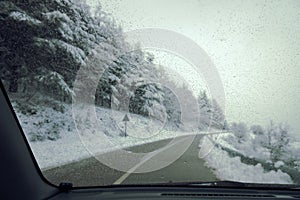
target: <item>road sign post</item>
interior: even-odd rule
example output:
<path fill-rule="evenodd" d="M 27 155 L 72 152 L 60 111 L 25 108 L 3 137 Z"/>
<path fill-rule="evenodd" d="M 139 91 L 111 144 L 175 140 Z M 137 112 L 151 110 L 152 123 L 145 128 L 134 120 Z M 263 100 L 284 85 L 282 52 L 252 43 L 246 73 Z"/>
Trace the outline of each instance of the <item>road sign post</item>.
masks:
<path fill-rule="evenodd" d="M 129 120 L 129 118 L 127 114 L 126 114 L 123 119 L 123 120 L 125 123 L 125 137 L 127 137 L 127 123 Z"/>

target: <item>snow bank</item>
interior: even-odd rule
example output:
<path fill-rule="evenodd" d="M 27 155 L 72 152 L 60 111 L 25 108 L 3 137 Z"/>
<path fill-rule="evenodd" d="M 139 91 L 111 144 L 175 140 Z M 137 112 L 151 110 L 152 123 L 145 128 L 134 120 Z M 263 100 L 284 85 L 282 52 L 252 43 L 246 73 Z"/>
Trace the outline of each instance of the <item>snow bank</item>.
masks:
<path fill-rule="evenodd" d="M 203 154 L 204 151 L 200 151 L 199 157 L 205 159 L 208 167 L 212 168 L 219 179 L 224 180 L 238 181 L 242 182 L 261 183 L 267 183 L 292 184 L 293 182 L 288 174 L 284 173 L 280 170 L 276 171 L 265 172 L 260 163 L 255 166 L 249 165 L 242 163 L 240 157 L 229 157 L 228 153 L 216 147 L 212 148 L 213 144 L 207 137 L 204 137 L 201 142 L 201 148 L 205 148 L 210 150 L 204 157 Z"/>
<path fill-rule="evenodd" d="M 250 158 L 256 158 L 262 160 L 269 160 L 270 158 L 270 151 L 267 149 L 256 143 L 255 136 L 253 133 L 248 132 L 248 139 L 243 141 L 244 142 L 239 143 L 237 139 L 234 135 L 234 134 L 229 132 L 225 134 L 220 134 L 214 141 L 223 146 L 233 150 L 242 154 Z"/>

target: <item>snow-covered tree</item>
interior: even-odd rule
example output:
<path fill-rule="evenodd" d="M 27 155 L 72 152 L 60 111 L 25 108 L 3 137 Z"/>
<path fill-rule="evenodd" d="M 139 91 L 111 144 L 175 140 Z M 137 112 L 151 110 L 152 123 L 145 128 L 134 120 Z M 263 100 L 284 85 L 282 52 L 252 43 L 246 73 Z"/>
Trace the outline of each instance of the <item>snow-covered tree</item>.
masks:
<path fill-rule="evenodd" d="M 228 123 L 226 119 L 224 121 L 223 130 L 229 130 L 230 129 Z"/>
<path fill-rule="evenodd" d="M 96 101 L 99 105 L 120 110 L 124 110 L 143 115 L 152 117 L 163 120 L 165 111 L 164 112 L 163 99 L 163 92 L 161 86 L 153 83 L 158 82 L 158 72 L 148 54 L 146 54 L 139 49 L 134 50 L 136 51 L 125 52 L 113 63 L 107 68 L 99 83 L 96 97 Z"/>
<path fill-rule="evenodd" d="M 228 124 L 225 124 L 225 119 L 224 112 L 220 106 L 215 99 L 209 99 L 206 93 L 206 91 L 201 91 L 198 97 L 198 103 L 200 114 L 199 129 L 201 130 L 205 130 L 209 127 L 213 127 L 219 129 L 225 129 L 229 127 L 228 126 Z M 227 127 L 225 127 L 223 126 L 227 126 Z"/>
<path fill-rule="evenodd" d="M 177 97 L 169 88 L 165 87 L 164 90 L 164 105 L 166 110 L 167 118 L 167 122 L 172 126 L 176 125 L 174 126 L 179 127 L 181 124 L 181 115 L 180 104 L 177 98 Z"/>
<path fill-rule="evenodd" d="M 199 129 L 202 130 L 207 130 L 207 128 L 211 125 L 212 111 L 212 106 L 210 101 L 206 93 L 206 91 L 201 91 L 198 97 L 198 103 L 200 116 L 199 119 Z"/>
<path fill-rule="evenodd" d="M 83 32 L 82 27 L 77 25 L 84 20 L 78 17 L 86 12 L 77 5 L 68 0 L 58 1 L 59 0 L 47 1 L 13 0 L 11 1 L 4 1 L 0 2 L 0 8 L 6 14 L 2 16 L 0 20 L 1 34 L 4 38 L 5 43 L 5 47 L 9 50 L 8 55 L 4 57 L 5 63 L 1 71 L 7 72 L 1 74 L 2 80 L 7 80 L 6 74 L 8 74 L 10 85 L 14 84 L 16 88 L 13 92 L 18 92 L 17 86 L 21 78 L 32 82 L 33 81 L 45 80 L 53 71 L 60 75 L 61 80 L 67 83 L 67 87 L 71 86 L 71 79 L 74 78 L 75 69 L 78 69 L 84 62 L 86 49 L 81 44 L 86 43 L 83 38 L 78 36 Z M 13 57 L 13 62 L 11 62 L 9 57 Z"/>
<path fill-rule="evenodd" d="M 186 84 L 184 84 L 178 86 L 177 91 L 176 91 L 180 101 L 181 113 L 181 121 L 182 125 L 186 128 L 187 131 L 195 131 L 197 128 L 198 130 L 199 113 L 199 109 L 197 107 L 197 100 L 193 93 L 188 87 Z"/>
<path fill-rule="evenodd" d="M 213 99 L 212 102 L 211 106 L 212 112 L 212 118 L 211 116 L 212 122 L 212 126 L 215 128 L 222 129 L 224 128 L 225 118 L 224 113 L 222 109 L 219 105 L 215 99 Z"/>
<path fill-rule="evenodd" d="M 165 108 L 163 104 L 164 98 L 164 94 L 162 89 L 156 85 L 154 84 L 147 84 L 141 86 L 137 88 L 134 94 L 130 100 L 130 106 L 129 108 L 131 112 L 139 114 L 160 120 L 164 120 L 165 114 Z"/>
<path fill-rule="evenodd" d="M 258 135 L 263 135 L 264 133 L 264 131 L 261 125 L 252 125 L 250 128 L 250 132 L 251 130 L 253 134 Z"/>
<path fill-rule="evenodd" d="M 71 96 L 81 93 L 83 97 L 99 106 L 127 111 L 161 120 L 168 118 L 176 123 L 180 122 L 180 115 L 178 101 L 171 99 L 175 96 L 159 84 L 159 72 L 153 61 L 155 57 L 148 53 L 143 52 L 139 46 L 132 47 L 126 41 L 122 29 L 117 25 L 112 17 L 104 11 L 100 5 L 95 10 L 95 14 L 91 12 L 85 1 L 75 0 L 12 0 L 8 1 L 0 1 L 0 8 L 1 12 L 0 19 L 0 35 L 3 40 L 1 44 L 7 51 L 0 51 L 3 61 L 0 70 L 1 79 L 5 82 L 11 92 L 22 92 L 30 97 L 38 92 L 53 97 L 57 100 L 69 102 L 72 100 Z M 79 78 L 84 80 L 74 87 L 74 82 L 78 75 L 79 69 L 84 69 Z M 104 72 L 101 77 L 96 77 L 99 71 Z M 91 91 L 97 86 L 95 95 Z"/>
<path fill-rule="evenodd" d="M 271 120 L 271 122 L 267 130 L 267 137 L 268 139 L 266 147 L 269 149 L 270 149 L 271 155 L 271 160 L 274 162 L 279 161 L 283 156 L 286 153 L 287 147 L 290 141 L 290 138 L 288 134 L 289 130 L 289 125 L 280 123 L 282 124 L 275 125 Z"/>
<path fill-rule="evenodd" d="M 146 80 L 150 76 L 155 76 L 155 72 L 152 61 L 139 49 L 133 52 L 129 51 L 129 46 L 126 42 L 121 28 L 117 26 L 113 18 L 102 10 L 100 4 L 93 15 L 84 1 L 72 0 L 35 0 L 37 1 L 26 0 L 0 1 L 1 16 L 0 20 L 1 32 L 1 36 L 4 40 L 3 47 L 9 51 L 5 52 L 1 51 L 1 57 L 5 59 L 5 64 L 1 66 L 1 79 L 8 81 L 10 92 L 17 92 L 19 84 L 27 85 L 31 87 L 22 87 L 28 90 L 34 86 L 38 86 L 34 89 L 46 88 L 39 86 L 48 84 L 48 90 L 41 91 L 52 94 L 56 94 L 60 98 L 61 95 L 70 95 L 79 68 L 84 67 L 88 70 L 95 70 L 97 68 L 103 68 L 105 72 L 99 84 L 91 81 L 91 84 L 97 84 L 96 103 L 110 108 L 112 100 L 117 100 L 111 98 L 113 91 L 117 91 L 117 86 L 122 87 L 120 80 L 125 77 L 130 77 L 133 81 L 139 78 Z M 86 66 L 90 55 L 96 55 L 98 66 L 94 69 L 90 66 Z M 144 93 L 150 98 L 149 93 L 151 89 L 152 92 L 152 99 L 154 99 L 154 91 L 152 86 L 147 89 L 143 86 Z M 55 78 L 48 81 L 50 77 Z M 51 87 L 49 83 L 53 83 Z"/>
<path fill-rule="evenodd" d="M 248 129 L 246 124 L 242 122 L 238 123 L 235 123 L 235 122 L 231 124 L 230 129 L 238 140 L 239 143 L 241 143 L 246 140 L 248 139 Z"/>
<path fill-rule="evenodd" d="M 37 19 L 31 16 L 21 8 L 17 6 L 14 1 L 1 1 L 0 4 L 1 15 L 0 20 L 0 33 L 3 40 L 1 44 L 5 51 L 1 51 L 1 79 L 8 82 L 10 92 L 18 92 L 18 81 L 21 76 L 29 71 L 26 67 L 26 58 L 25 54 L 30 50 L 28 47 L 28 41 L 32 40 L 32 37 L 35 32 L 42 27 L 42 23 Z"/>
<path fill-rule="evenodd" d="M 252 142 L 256 145 L 260 145 L 265 148 L 267 148 L 270 152 L 270 158 L 272 162 L 276 162 L 280 160 L 286 160 L 287 154 L 289 147 L 290 138 L 289 133 L 289 127 L 287 124 L 281 123 L 276 125 L 271 121 L 269 126 L 265 129 L 263 128 L 259 125 L 255 125 L 250 128 L 250 129 L 255 135 L 254 142 Z"/>

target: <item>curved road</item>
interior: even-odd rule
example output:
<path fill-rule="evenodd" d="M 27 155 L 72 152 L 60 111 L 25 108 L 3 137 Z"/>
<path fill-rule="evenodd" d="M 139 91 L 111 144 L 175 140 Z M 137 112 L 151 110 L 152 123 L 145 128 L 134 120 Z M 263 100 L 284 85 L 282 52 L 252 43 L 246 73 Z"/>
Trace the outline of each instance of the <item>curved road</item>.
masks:
<path fill-rule="evenodd" d="M 159 170 L 152 172 L 140 174 L 141 173 L 125 173 L 108 167 L 103 164 L 94 158 L 93 157 L 44 171 L 43 174 L 49 181 L 57 185 L 62 182 L 71 182 L 75 186 L 99 186 L 117 184 L 137 184 L 178 182 L 201 181 L 216 181 L 217 179 L 211 170 L 205 166 L 205 161 L 198 158 L 199 148 L 197 147 L 202 136 L 196 136 L 192 144 L 182 156 L 174 162 L 168 166 Z M 133 147 L 126 149 L 134 152 L 150 152 L 166 145 L 171 140 L 169 139 Z"/>

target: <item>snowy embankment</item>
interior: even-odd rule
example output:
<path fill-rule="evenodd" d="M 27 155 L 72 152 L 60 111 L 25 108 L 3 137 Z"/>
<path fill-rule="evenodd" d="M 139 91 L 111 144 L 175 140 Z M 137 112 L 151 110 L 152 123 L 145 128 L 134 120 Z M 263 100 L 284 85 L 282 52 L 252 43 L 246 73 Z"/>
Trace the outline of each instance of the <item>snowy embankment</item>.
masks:
<path fill-rule="evenodd" d="M 40 106 L 37 107 L 35 114 L 26 114 L 22 113 L 16 104 L 13 104 L 20 122 L 23 129 L 40 168 L 44 170 L 65 164 L 70 163 L 94 156 L 95 154 L 109 152 L 120 148 L 124 148 L 143 144 L 184 135 L 189 132 L 172 131 L 173 127 L 166 127 L 162 130 L 163 122 L 149 119 L 138 115 L 130 114 L 129 116 L 130 120 L 127 124 L 127 137 L 123 137 L 124 123 L 122 120 L 125 116 L 124 112 L 113 111 L 104 108 L 96 107 L 97 122 L 100 128 L 97 130 L 98 134 L 106 135 L 109 142 L 100 140 L 95 140 L 95 136 L 82 134 L 75 128 L 74 120 L 72 116 L 72 105 L 64 104 L 64 112 L 59 112 L 52 107 Z M 51 138 L 40 139 L 39 135 L 46 135 Z M 84 141 L 88 141 L 89 149 L 87 149 Z"/>
<path fill-rule="evenodd" d="M 273 170 L 268 172 L 267 173 L 261 164 L 254 165 L 248 165 L 241 162 L 241 157 L 230 157 L 228 153 L 220 148 L 215 147 L 214 141 L 221 145 L 238 152 L 242 152 L 241 150 L 237 150 L 234 146 L 229 143 L 228 140 L 232 135 L 231 133 L 226 133 L 219 136 L 215 136 L 210 139 L 208 137 L 204 137 L 200 142 L 199 148 L 200 146 L 199 158 L 205 159 L 207 166 L 213 169 L 217 177 L 222 180 L 228 180 L 244 182 L 261 183 L 269 183 L 292 184 L 293 182 L 291 178 L 288 174 L 284 173 L 279 169 L 276 171 Z M 245 147 L 244 152 L 246 152 Z"/>

